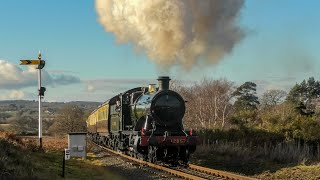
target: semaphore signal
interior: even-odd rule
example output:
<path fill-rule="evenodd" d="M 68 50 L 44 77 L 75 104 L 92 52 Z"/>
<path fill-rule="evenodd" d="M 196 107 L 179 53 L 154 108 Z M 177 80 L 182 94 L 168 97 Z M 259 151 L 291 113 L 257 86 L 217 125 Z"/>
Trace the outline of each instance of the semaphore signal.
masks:
<path fill-rule="evenodd" d="M 45 64 L 45 60 L 42 60 L 41 57 L 41 53 L 39 50 L 38 59 L 39 60 L 20 60 L 21 62 L 20 66 L 21 65 L 39 65 L 37 66 L 38 72 L 38 89 L 39 113 L 39 145 L 41 149 L 42 147 L 42 128 L 41 111 L 41 100 L 44 96 L 44 92 L 46 91 L 46 88 L 41 86 L 41 70 L 44 68 Z"/>
<path fill-rule="evenodd" d="M 43 60 L 20 60 L 21 62 L 20 66 L 21 65 L 36 65 L 45 64 L 45 61 Z"/>

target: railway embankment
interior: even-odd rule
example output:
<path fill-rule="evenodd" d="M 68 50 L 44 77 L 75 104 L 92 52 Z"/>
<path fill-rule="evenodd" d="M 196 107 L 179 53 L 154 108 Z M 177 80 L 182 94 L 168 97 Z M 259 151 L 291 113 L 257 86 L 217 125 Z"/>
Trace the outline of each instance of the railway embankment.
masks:
<path fill-rule="evenodd" d="M 41 150 L 36 147 L 35 139 L 25 138 L 20 138 L 13 135 L 0 133 L 0 179 L 62 179 L 62 167 L 63 153 L 62 149 L 66 147 L 67 142 L 65 138 L 60 138 L 50 137 L 44 138 L 44 148 Z M 107 169 L 99 164 L 99 157 L 89 156 L 87 160 L 79 159 L 73 159 L 66 162 L 65 177 L 68 179 L 121 179 L 121 176 L 118 175 Z"/>
<path fill-rule="evenodd" d="M 211 168 L 223 170 L 231 172 L 235 172 L 260 179 L 320 179 L 320 166 L 315 162 L 311 162 L 307 159 L 299 163 L 288 163 L 270 162 L 261 155 L 262 150 L 251 151 L 249 147 L 245 147 L 241 150 L 237 144 L 231 145 L 224 144 L 199 147 L 192 159 L 192 163 Z M 58 137 L 44 137 L 44 150 L 39 150 L 35 144 L 36 139 L 28 138 L 18 138 L 13 135 L 0 133 L 0 179 L 12 178 L 19 179 L 61 179 L 63 149 L 67 146 L 67 139 Z M 65 177 L 73 179 L 127 179 L 139 177 L 145 179 L 152 178 L 159 179 L 164 178 L 156 174 L 152 174 L 146 168 L 125 162 L 119 158 L 106 154 L 98 149 L 88 146 L 88 155 L 87 159 L 74 159 L 67 161 L 66 168 L 66 172 Z"/>
<path fill-rule="evenodd" d="M 208 145 L 204 145 L 198 146 L 196 152 L 191 159 L 191 163 L 210 168 L 237 173 L 259 179 L 273 180 L 274 179 L 297 179 L 301 180 L 320 179 L 320 168 L 319 161 L 313 160 L 304 154 L 308 147 L 306 146 L 299 147 L 294 144 L 283 144 L 276 146 L 273 148 L 266 145 L 261 147 L 248 145 L 246 146 L 240 143 L 223 142 L 219 142 Z"/>
<path fill-rule="evenodd" d="M 67 146 L 67 138 L 53 137 L 48 136 L 43 138 L 43 150 L 38 148 L 36 143 L 37 137 L 18 137 L 14 135 L 0 132 L 0 179 L 62 179 L 62 163 L 64 154 L 63 151 Z M 168 179 L 168 176 L 164 176 L 162 172 L 158 172 L 156 173 L 149 168 L 128 162 L 116 156 L 104 152 L 100 149 L 88 144 L 87 149 L 88 154 L 86 159 L 74 158 L 70 160 L 66 161 L 65 176 L 66 179 L 114 179 L 118 180 L 125 179 Z"/>

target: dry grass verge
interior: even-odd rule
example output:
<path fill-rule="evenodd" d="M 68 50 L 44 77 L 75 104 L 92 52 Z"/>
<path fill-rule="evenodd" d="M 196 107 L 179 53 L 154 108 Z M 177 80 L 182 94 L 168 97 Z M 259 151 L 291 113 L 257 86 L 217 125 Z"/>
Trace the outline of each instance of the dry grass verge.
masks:
<path fill-rule="evenodd" d="M 315 179 L 320 177 L 320 166 L 312 166 L 319 162 L 319 154 L 315 153 L 320 149 L 312 149 L 307 145 L 296 144 L 291 142 L 285 143 L 281 143 L 274 145 L 264 143 L 260 146 L 246 145 L 239 142 L 231 142 L 221 141 L 223 142 L 218 142 L 208 145 L 202 145 L 197 147 L 197 150 L 193 156 L 191 162 L 199 165 L 222 170 L 235 172 L 264 179 L 292 179 L 287 177 L 302 177 L 299 179 Z M 296 176 L 297 171 L 298 172 L 307 175 Z"/>
<path fill-rule="evenodd" d="M 62 169 L 62 162 L 64 154 L 63 151 L 67 146 L 67 138 L 49 137 L 45 137 L 43 140 L 44 149 L 39 149 L 37 145 L 37 138 L 23 137 L 18 137 L 12 134 L 0 132 L 0 179 L 61 179 Z M 65 177 L 68 179 L 119 179 L 119 177 L 115 175 L 104 167 L 90 160 L 72 159 L 66 162 L 66 169 Z M 96 158 L 92 158 L 94 159 L 99 160 Z"/>

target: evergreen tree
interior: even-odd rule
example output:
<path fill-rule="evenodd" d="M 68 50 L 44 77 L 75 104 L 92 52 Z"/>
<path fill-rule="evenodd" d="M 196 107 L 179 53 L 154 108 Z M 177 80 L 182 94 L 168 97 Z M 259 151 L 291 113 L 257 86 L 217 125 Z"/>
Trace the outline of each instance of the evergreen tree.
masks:
<path fill-rule="evenodd" d="M 301 113 L 299 114 L 308 115 L 313 114 L 314 112 L 314 108 L 312 105 L 312 101 L 315 99 L 320 97 L 320 82 L 315 80 L 314 77 L 310 77 L 307 81 L 303 80 L 300 84 L 296 84 L 290 91 L 287 97 L 287 101 L 296 105 L 296 109 Z"/>
<path fill-rule="evenodd" d="M 233 94 L 234 97 L 236 97 L 236 100 L 234 106 L 237 110 L 252 110 L 257 109 L 257 105 L 259 105 L 260 104 L 257 96 L 256 95 L 256 84 L 252 82 L 245 82 L 243 85 L 239 86 Z"/>
<path fill-rule="evenodd" d="M 231 119 L 232 123 L 236 125 L 241 129 L 243 129 L 247 127 L 255 124 L 257 119 L 257 107 L 259 103 L 258 98 L 256 95 L 256 84 L 252 82 L 245 82 L 244 84 L 240 86 L 234 91 L 232 95 L 236 98 L 236 100 L 234 104 L 234 111 L 233 115 Z"/>
<path fill-rule="evenodd" d="M 300 86 L 299 84 L 295 84 L 291 89 L 287 96 L 286 101 L 288 101 L 294 104 L 298 104 L 300 101 Z"/>

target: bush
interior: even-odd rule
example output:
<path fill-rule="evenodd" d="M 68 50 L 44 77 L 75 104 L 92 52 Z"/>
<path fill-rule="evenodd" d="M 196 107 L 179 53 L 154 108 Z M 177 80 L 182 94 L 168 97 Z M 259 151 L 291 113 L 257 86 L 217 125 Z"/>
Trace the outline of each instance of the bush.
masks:
<path fill-rule="evenodd" d="M 33 171 L 31 164 L 31 163 L 28 159 L 28 152 L 27 152 L 18 147 L 20 146 L 14 145 L 6 140 L 2 139 L 0 139 L 0 148 L 1 146 L 0 153 L 0 179 L 5 179 L 10 178 L 14 179 L 18 178 L 27 179 L 34 178 Z"/>
<path fill-rule="evenodd" d="M 269 142 L 273 144 L 274 144 L 285 141 L 285 136 L 281 134 L 268 132 L 263 130 L 257 129 L 232 129 L 228 130 L 212 129 L 206 129 L 198 132 L 198 134 L 202 140 L 206 143 L 208 142 L 225 141 L 232 142 L 236 142 L 240 141 L 244 143 L 256 145 L 259 145 L 264 142 Z"/>

